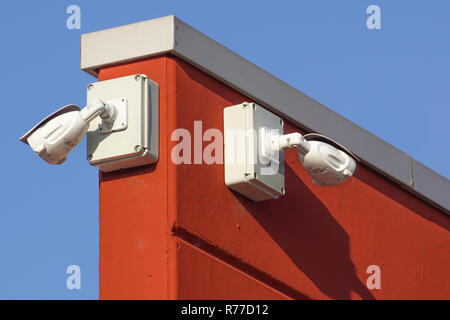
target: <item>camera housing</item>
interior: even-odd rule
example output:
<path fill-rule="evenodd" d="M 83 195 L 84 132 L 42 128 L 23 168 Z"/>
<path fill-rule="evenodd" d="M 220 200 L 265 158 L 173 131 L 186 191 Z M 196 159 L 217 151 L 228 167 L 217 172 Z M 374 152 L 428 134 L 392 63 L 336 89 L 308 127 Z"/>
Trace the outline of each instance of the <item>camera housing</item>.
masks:
<path fill-rule="evenodd" d="M 114 106 L 97 99 L 81 110 L 77 105 L 68 105 L 58 110 L 45 118 L 41 121 L 23 136 L 19 140 L 30 146 L 35 153 L 48 163 L 53 164 L 61 164 L 65 162 L 67 156 L 80 142 L 86 134 L 88 130 L 90 122 L 98 116 L 106 122 L 114 122 L 117 112 Z"/>
<path fill-rule="evenodd" d="M 319 186 L 336 186 L 346 181 L 350 177 L 352 176 L 356 168 L 356 162 L 351 156 L 329 144 L 318 141 L 308 141 L 309 149 L 307 153 L 298 152 L 299 158 L 304 168 L 307 170 L 311 177 L 313 183 Z"/>
<path fill-rule="evenodd" d="M 71 152 L 76 145 L 82 140 L 87 131 L 89 124 L 81 118 L 80 109 L 77 105 L 67 105 L 48 116 L 41 121 L 23 136 L 19 140 L 29 145 L 37 155 L 38 155 L 45 161 L 51 164 L 62 164 L 66 159 L 67 154 Z"/>

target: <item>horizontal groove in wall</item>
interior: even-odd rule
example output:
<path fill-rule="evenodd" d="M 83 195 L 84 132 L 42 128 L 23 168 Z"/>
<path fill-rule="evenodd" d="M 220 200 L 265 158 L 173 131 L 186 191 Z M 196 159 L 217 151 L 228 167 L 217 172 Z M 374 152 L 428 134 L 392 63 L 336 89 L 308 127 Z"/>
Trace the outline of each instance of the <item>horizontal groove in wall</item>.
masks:
<path fill-rule="evenodd" d="M 198 249 L 212 256 L 235 269 L 273 289 L 292 299 L 301 300 L 310 300 L 311 298 L 286 284 L 276 279 L 263 271 L 258 269 L 251 265 L 232 255 L 221 248 L 217 247 L 180 226 L 177 225 L 172 228 L 173 235 L 177 238 Z"/>

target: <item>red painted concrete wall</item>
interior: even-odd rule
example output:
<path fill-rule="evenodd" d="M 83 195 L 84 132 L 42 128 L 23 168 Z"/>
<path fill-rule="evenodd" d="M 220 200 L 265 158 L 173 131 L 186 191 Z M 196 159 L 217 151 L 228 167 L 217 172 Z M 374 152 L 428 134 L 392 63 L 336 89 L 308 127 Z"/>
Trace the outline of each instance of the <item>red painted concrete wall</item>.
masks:
<path fill-rule="evenodd" d="M 201 120 L 204 131 L 210 128 L 223 129 L 223 108 L 251 100 L 180 59 L 167 55 L 102 69 L 99 74 L 99 81 L 142 72 L 160 84 L 160 161 L 155 165 L 100 175 L 100 299 L 345 299 L 450 299 L 449 217 L 363 165 L 359 164 L 355 177 L 338 187 L 325 188 L 314 186 L 293 151 L 286 151 L 286 195 L 280 199 L 255 203 L 228 189 L 224 183 L 224 169 L 222 164 L 172 164 L 170 153 L 177 142 L 171 141 L 171 133 L 178 128 L 187 128 L 194 137 L 194 121 Z M 381 289 L 369 290 L 366 286 L 368 265 L 378 265 L 381 269 Z M 286 133 L 300 130 L 286 121 Z"/>

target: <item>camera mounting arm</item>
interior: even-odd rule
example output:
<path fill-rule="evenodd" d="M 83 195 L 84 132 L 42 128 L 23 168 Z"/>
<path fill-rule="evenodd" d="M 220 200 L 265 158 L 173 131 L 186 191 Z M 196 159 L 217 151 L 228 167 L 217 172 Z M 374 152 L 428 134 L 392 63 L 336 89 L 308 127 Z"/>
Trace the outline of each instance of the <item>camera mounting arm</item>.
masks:
<path fill-rule="evenodd" d="M 303 155 L 307 154 L 310 150 L 310 143 L 304 139 L 302 135 L 297 132 L 288 134 L 280 135 L 277 130 L 270 130 L 266 127 L 262 127 L 259 131 L 259 141 L 261 161 L 265 163 L 276 161 L 278 161 L 278 156 L 279 152 L 282 152 L 289 148 L 293 148 L 297 150 L 298 153 Z"/>
<path fill-rule="evenodd" d="M 278 143 L 278 149 L 279 151 L 283 151 L 289 148 L 294 148 L 300 153 L 304 155 L 308 153 L 309 152 L 311 147 L 310 146 L 309 142 L 305 140 L 301 134 L 297 132 L 294 133 L 281 135 L 275 137 L 273 144 L 277 145 Z"/>
<path fill-rule="evenodd" d="M 87 106 L 80 111 L 82 119 L 87 122 L 91 121 L 98 116 L 104 121 L 108 123 L 113 123 L 116 118 L 118 113 L 116 107 L 110 104 L 108 104 L 99 99 L 95 99 Z"/>

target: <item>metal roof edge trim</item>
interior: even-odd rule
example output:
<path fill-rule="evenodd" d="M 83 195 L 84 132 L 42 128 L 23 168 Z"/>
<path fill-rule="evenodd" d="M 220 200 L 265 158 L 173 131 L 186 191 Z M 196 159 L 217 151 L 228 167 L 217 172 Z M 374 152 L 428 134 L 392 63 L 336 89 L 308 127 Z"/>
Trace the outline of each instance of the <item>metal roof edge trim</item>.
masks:
<path fill-rule="evenodd" d="M 164 17 L 81 35 L 81 69 L 96 77 L 98 68 L 167 53 L 171 53 L 192 64 L 217 79 L 223 82 L 276 113 L 304 129 L 326 135 L 341 143 L 358 156 L 367 165 L 450 216 L 450 181 L 412 158 L 398 149 L 304 94 L 297 89 L 284 82 L 172 15 Z M 121 44 L 121 48 L 115 51 L 117 41 Z"/>

